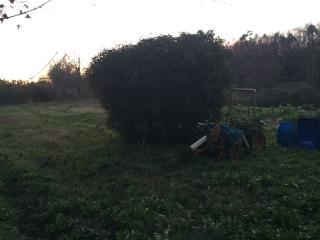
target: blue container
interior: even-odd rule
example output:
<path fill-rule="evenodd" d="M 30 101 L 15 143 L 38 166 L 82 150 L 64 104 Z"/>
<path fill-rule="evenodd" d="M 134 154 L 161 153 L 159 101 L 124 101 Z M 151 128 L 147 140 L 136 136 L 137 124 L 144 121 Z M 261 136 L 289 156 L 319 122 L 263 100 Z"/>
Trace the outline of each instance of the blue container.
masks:
<path fill-rule="evenodd" d="M 277 140 L 278 144 L 286 147 L 292 145 L 296 143 L 297 132 L 297 128 L 295 123 L 287 121 L 283 121 L 279 123 L 277 133 Z"/>
<path fill-rule="evenodd" d="M 297 135 L 298 145 L 304 148 L 309 149 L 316 149 L 320 148 L 320 119 L 310 118 L 300 118 L 298 122 L 298 133 Z"/>

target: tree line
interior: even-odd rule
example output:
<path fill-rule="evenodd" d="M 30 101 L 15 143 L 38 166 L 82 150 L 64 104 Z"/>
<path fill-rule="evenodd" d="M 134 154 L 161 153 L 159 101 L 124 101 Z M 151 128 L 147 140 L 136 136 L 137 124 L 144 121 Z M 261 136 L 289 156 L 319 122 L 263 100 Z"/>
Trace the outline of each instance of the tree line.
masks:
<path fill-rule="evenodd" d="M 250 31 L 242 35 L 240 39 L 228 47 L 232 51 L 233 59 L 231 64 L 232 74 L 232 82 L 235 86 L 246 87 L 254 87 L 260 90 L 262 93 L 261 103 L 267 105 L 274 105 L 290 103 L 293 104 L 303 104 L 318 103 L 320 99 L 318 92 L 320 85 L 320 24 L 317 25 L 309 24 L 304 27 L 294 29 L 285 33 L 264 34 L 263 36 L 255 35 Z"/>
<path fill-rule="evenodd" d="M 241 36 L 234 44 L 225 45 L 225 49 L 228 53 L 229 57 L 224 60 L 229 67 L 228 81 L 232 86 L 258 88 L 258 103 L 265 106 L 287 104 L 299 105 L 304 104 L 309 104 L 320 105 L 320 96 L 319 92 L 320 84 L 320 25 L 309 24 L 303 27 L 294 29 L 285 33 L 265 34 L 261 36 L 254 34 L 249 31 Z M 65 55 L 62 59 L 52 65 L 48 73 L 49 81 L 36 83 L 0 81 L 0 104 L 41 101 L 62 100 L 70 100 L 93 96 L 88 79 L 88 75 L 90 68 L 86 71 L 81 71 L 77 61 Z M 159 42 L 154 44 L 154 49 L 149 48 L 150 54 L 163 44 Z M 118 48 L 110 49 L 110 52 L 133 47 L 131 45 Z M 195 46 L 183 46 L 183 52 L 188 53 L 188 48 L 192 49 Z M 163 59 L 159 58 L 154 60 L 155 66 L 159 65 Z M 212 72 L 216 67 L 212 65 Z M 108 67 L 104 66 L 106 72 Z M 185 72 L 190 71 L 186 68 Z"/>
<path fill-rule="evenodd" d="M 51 65 L 47 74 L 48 76 L 39 80 L 40 81 L 33 82 L 18 80 L 8 81 L 0 78 L 0 105 L 9 104 L 16 104 L 34 102 L 63 101 L 75 100 L 94 97 L 85 74 L 82 73 L 78 62 L 67 55 L 64 55 L 60 60 Z"/>

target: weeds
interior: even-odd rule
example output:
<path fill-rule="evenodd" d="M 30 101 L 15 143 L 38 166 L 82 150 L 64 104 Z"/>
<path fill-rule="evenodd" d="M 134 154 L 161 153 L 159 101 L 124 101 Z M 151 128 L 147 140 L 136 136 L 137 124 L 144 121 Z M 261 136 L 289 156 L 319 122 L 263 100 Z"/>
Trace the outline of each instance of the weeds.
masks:
<path fill-rule="evenodd" d="M 319 151 L 306 151 L 295 148 L 283 148 L 275 145 L 274 138 L 275 125 L 270 123 L 267 134 L 270 142 L 262 155 L 246 155 L 243 159 L 233 160 L 216 160 L 198 156 L 192 161 L 181 162 L 181 146 L 128 145 L 122 142 L 113 131 L 105 127 L 105 113 L 94 103 L 77 103 L 79 104 L 41 105 L 36 106 L 46 121 L 40 120 L 32 104 L 23 107 L 32 111 L 21 111 L 20 107 L 1 107 L 0 111 L 9 121 L 2 121 L 1 131 L 0 162 L 1 191 L 0 196 L 0 239 L 155 239 L 317 239 L 320 234 L 320 195 L 318 190 L 320 184 Z M 258 114 L 267 120 L 286 118 L 298 110 L 290 106 L 283 109 L 259 109 Z M 46 142 L 32 137 L 36 133 L 41 133 L 43 137 L 50 133 L 50 141 Z M 17 126 L 28 126 L 28 128 L 14 128 L 13 123 Z M 301 111 L 311 112 L 302 108 Z"/>

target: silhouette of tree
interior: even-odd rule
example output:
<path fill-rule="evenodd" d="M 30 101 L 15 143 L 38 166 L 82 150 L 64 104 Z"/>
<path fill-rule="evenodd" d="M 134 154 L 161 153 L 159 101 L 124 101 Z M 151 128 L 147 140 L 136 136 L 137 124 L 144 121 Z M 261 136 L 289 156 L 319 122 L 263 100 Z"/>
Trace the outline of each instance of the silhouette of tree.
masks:
<path fill-rule="evenodd" d="M 50 67 L 48 74 L 50 79 L 58 93 L 58 95 L 69 95 L 67 96 L 73 95 L 74 97 L 78 97 L 80 93 L 80 89 L 81 79 L 80 69 L 78 63 L 69 56 L 68 55 L 64 55 L 61 59 Z"/>
<path fill-rule="evenodd" d="M 233 74 L 233 84 L 238 86 L 249 87 L 254 87 L 266 92 L 265 97 L 271 99 L 276 100 L 279 96 L 275 96 L 274 92 L 289 92 L 292 96 L 290 97 L 293 103 L 298 104 L 310 103 L 317 104 L 315 99 L 319 100 L 320 96 L 317 92 L 316 88 L 320 88 L 320 24 L 317 25 L 309 24 L 303 27 L 294 29 L 285 33 L 264 34 L 263 36 L 255 35 L 249 31 L 241 36 L 238 41 L 231 46 L 233 53 L 233 60 L 232 64 Z M 277 102 L 285 104 L 289 97 L 281 93 L 285 98 Z M 310 90 L 305 89 L 301 90 L 302 85 Z"/>
<path fill-rule="evenodd" d="M 263 87 L 278 82 L 288 82 L 303 81 L 320 84 L 319 70 L 320 66 L 319 60 L 320 56 L 320 36 L 318 26 L 310 24 L 302 28 L 298 28 L 285 34 L 281 33 L 260 36 L 256 35 L 254 36 L 250 31 L 242 35 L 240 38 L 232 47 L 234 55 L 233 63 L 234 75 L 234 80 L 238 85 L 248 84 L 255 87 Z"/>
<path fill-rule="evenodd" d="M 309 70 L 309 76 L 308 74 L 309 79 L 311 82 L 315 82 L 318 86 L 318 68 L 317 70 L 318 62 L 318 55 L 316 47 L 317 36 L 318 34 L 318 30 L 316 26 L 312 24 L 311 24 L 307 27 L 306 32 L 306 33 L 308 41 L 308 47 L 307 47 L 309 58 L 308 64 Z"/>

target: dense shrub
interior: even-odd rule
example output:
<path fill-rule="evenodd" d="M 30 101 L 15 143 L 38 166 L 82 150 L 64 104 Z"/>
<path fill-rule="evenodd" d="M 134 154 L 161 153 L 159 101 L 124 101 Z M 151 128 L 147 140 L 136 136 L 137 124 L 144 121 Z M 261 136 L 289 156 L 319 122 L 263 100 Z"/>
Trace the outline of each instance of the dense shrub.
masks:
<path fill-rule="evenodd" d="M 211 117 L 217 120 L 223 103 L 223 90 L 229 78 L 229 70 L 227 65 L 228 51 L 224 48 L 222 40 L 214 35 L 212 31 L 205 33 L 200 31 L 196 34 L 190 34 L 182 33 L 179 37 L 163 36 L 142 40 L 135 45 L 128 45 L 109 50 L 104 50 L 93 59 L 88 74 L 94 89 L 104 106 L 108 111 L 110 123 L 129 141 L 145 141 L 149 142 L 180 141 L 187 138 L 197 122 Z"/>

